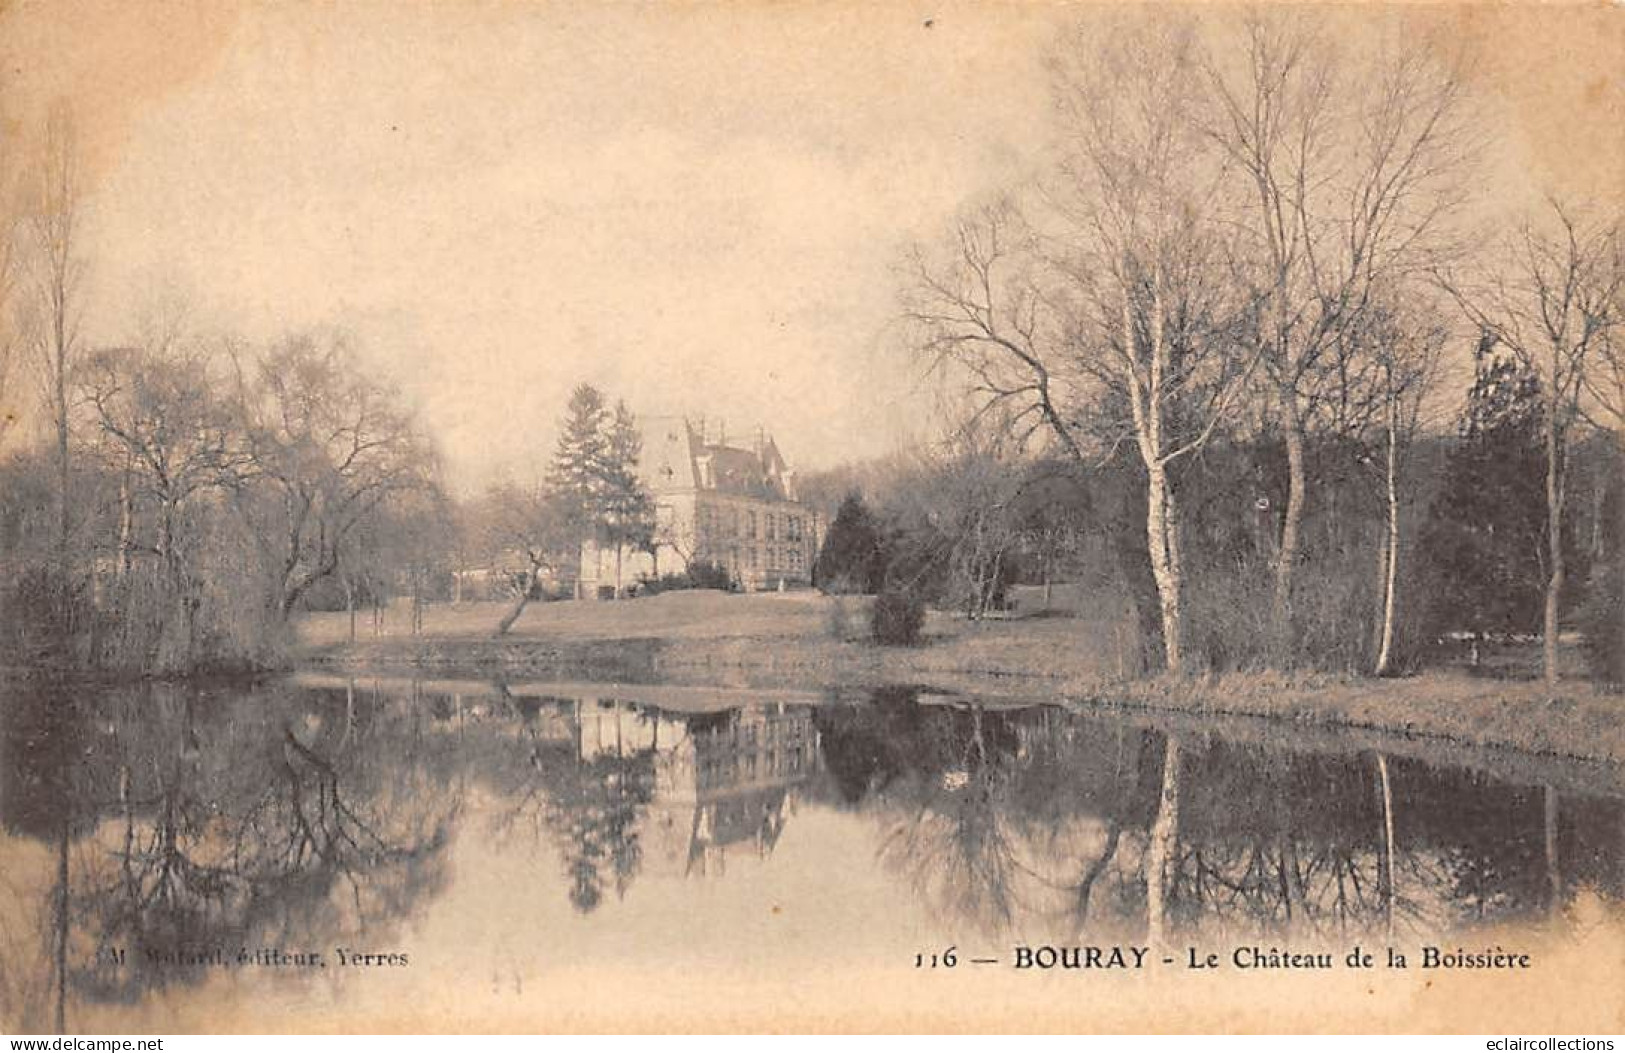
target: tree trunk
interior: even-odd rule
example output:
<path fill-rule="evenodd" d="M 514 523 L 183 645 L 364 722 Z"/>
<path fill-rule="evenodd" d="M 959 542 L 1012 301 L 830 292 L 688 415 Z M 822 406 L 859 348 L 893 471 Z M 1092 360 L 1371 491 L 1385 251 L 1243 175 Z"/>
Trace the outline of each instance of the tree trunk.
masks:
<path fill-rule="evenodd" d="M 1163 436 L 1164 377 L 1169 362 L 1164 333 L 1160 288 L 1153 282 L 1145 346 L 1147 353 L 1147 377 L 1142 401 L 1136 380 L 1130 400 L 1143 464 L 1147 472 L 1147 548 L 1157 592 L 1166 671 L 1179 676 L 1183 667 L 1183 613 L 1182 578 L 1176 505 L 1168 479 Z M 1126 294 L 1123 307 L 1123 344 L 1132 354 L 1141 341 L 1134 322 L 1131 297 Z"/>
<path fill-rule="evenodd" d="M 1562 428 L 1558 416 L 1560 407 L 1555 392 L 1548 401 L 1546 428 L 1547 471 L 1546 476 L 1547 522 L 1547 538 L 1550 569 L 1545 596 L 1543 628 L 1543 676 L 1548 687 L 1554 688 L 1559 681 L 1558 650 L 1561 593 L 1564 586 L 1565 570 L 1562 541 L 1562 522 L 1564 506 Z"/>
<path fill-rule="evenodd" d="M 1592 566 L 1600 566 L 1604 558 L 1605 546 L 1604 542 L 1605 534 L 1603 523 L 1605 504 L 1606 487 L 1602 479 L 1594 479 L 1591 488 L 1592 505 L 1589 555 Z"/>
<path fill-rule="evenodd" d="M 1295 568 L 1298 558 L 1306 489 L 1305 442 L 1302 422 L 1298 414 L 1294 395 L 1283 391 L 1283 425 L 1288 467 L 1288 493 L 1276 561 L 1272 618 L 1273 644 L 1276 650 L 1275 661 L 1277 665 L 1289 663 L 1292 656 L 1293 626 L 1292 599 Z"/>
<path fill-rule="evenodd" d="M 1400 508 L 1398 492 L 1398 400 L 1391 397 L 1388 408 L 1388 443 L 1386 469 L 1387 535 L 1385 559 L 1383 616 L 1381 642 L 1375 670 L 1377 676 L 1387 676 L 1391 671 L 1393 645 L 1395 631 L 1400 533 Z"/>
<path fill-rule="evenodd" d="M 1178 675 L 1183 671 L 1183 619 L 1182 574 L 1176 537 L 1177 525 L 1177 511 L 1164 466 L 1159 463 L 1148 467 L 1147 536 L 1153 574 L 1158 593 L 1166 670 L 1171 674 Z"/>
<path fill-rule="evenodd" d="M 70 494 L 71 472 L 68 417 L 65 337 L 61 333 L 61 319 L 57 323 L 58 333 L 57 367 L 55 371 L 53 399 L 55 420 L 58 515 L 56 545 L 61 568 L 65 573 L 68 567 L 68 553 L 71 530 L 70 509 Z"/>
<path fill-rule="evenodd" d="M 343 581 L 348 615 L 348 632 L 349 642 L 353 644 L 356 639 L 356 610 L 354 596 L 354 586 L 347 575 Z"/>
<path fill-rule="evenodd" d="M 121 582 L 128 576 L 131 568 L 131 546 L 133 530 L 133 497 L 130 484 L 133 456 L 127 452 L 125 466 L 120 476 L 119 502 L 118 551 L 117 576 Z"/>
<path fill-rule="evenodd" d="M 497 638 L 506 635 L 518 619 L 530 601 L 530 584 L 528 580 L 515 604 L 503 618 L 492 635 Z"/>

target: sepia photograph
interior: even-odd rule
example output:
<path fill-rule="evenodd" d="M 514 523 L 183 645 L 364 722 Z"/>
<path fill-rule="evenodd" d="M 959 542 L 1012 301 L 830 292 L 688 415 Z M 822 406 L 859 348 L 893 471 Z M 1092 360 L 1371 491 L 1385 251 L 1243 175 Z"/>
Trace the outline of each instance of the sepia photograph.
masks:
<path fill-rule="evenodd" d="M 906 1033 L 1615 1035 L 1625 1031 L 1625 4 L 1595 3 L 1065 2 L 1057 0 L 0 0 L 0 1032 L 8 1035 Z"/>

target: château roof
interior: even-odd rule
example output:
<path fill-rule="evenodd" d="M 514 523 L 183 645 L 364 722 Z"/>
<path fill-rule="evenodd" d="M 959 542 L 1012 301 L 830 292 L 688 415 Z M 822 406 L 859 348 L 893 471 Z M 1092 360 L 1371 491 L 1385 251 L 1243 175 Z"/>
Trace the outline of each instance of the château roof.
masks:
<path fill-rule="evenodd" d="M 652 492 L 657 494 L 696 490 L 775 500 L 795 500 L 793 474 L 771 436 L 760 430 L 749 447 L 708 440 L 703 423 L 698 425 L 686 418 L 648 418 L 644 424 L 643 473 Z"/>

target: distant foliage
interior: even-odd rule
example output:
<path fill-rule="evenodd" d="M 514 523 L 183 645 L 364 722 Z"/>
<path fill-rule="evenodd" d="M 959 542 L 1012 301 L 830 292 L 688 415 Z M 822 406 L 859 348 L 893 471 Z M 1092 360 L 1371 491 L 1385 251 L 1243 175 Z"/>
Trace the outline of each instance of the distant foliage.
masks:
<path fill-rule="evenodd" d="M 726 568 L 714 562 L 700 560 L 690 564 L 686 571 L 661 575 L 657 578 L 645 578 L 639 582 L 639 592 L 644 595 L 655 595 L 663 592 L 696 589 L 731 590 L 732 578 Z"/>
<path fill-rule="evenodd" d="M 1428 633 L 1434 636 L 1453 631 L 1480 633 L 1530 633 L 1539 631 L 1546 573 L 1542 556 L 1546 521 L 1540 385 L 1534 374 L 1510 355 L 1495 355 L 1490 347 L 1479 348 L 1475 375 L 1461 427 L 1461 443 L 1448 458 L 1441 490 L 1436 496 L 1422 535 L 1422 562 L 1433 574 L 1428 593 Z"/>
<path fill-rule="evenodd" d="M 381 588 L 405 575 L 422 582 L 451 528 L 448 508 L 406 504 L 434 488 L 434 452 L 396 389 L 365 364 L 340 332 L 290 335 L 264 348 L 230 355 L 183 333 L 138 346 L 94 350 L 78 363 L 69 385 L 73 414 L 65 477 L 60 454 L 40 448 L 21 448 L 0 469 L 0 662 L 161 675 L 245 670 L 279 664 L 292 614 L 363 582 Z"/>
<path fill-rule="evenodd" d="M 698 560 L 690 564 L 685 575 L 689 582 L 691 588 L 729 590 L 733 585 L 732 576 L 726 567 L 716 561 Z"/>
<path fill-rule="evenodd" d="M 27 663 L 80 664 L 84 657 L 81 653 L 89 632 L 98 620 L 90 600 L 88 583 L 65 574 L 47 563 L 26 566 L 14 580 L 4 583 L 6 594 L 0 597 L 0 654 Z"/>
<path fill-rule="evenodd" d="M 873 638 L 877 643 L 894 646 L 910 646 L 918 643 L 924 625 L 926 608 L 923 599 L 911 591 L 886 589 L 876 597 L 871 615 L 871 627 Z"/>
<path fill-rule="evenodd" d="M 1191 554 L 1187 592 L 1190 609 L 1187 643 L 1200 665 L 1218 671 L 1259 668 L 1278 662 L 1353 673 L 1369 665 L 1381 615 L 1379 568 L 1385 530 L 1380 474 L 1372 468 L 1375 452 L 1355 438 L 1336 434 L 1311 436 L 1305 449 L 1306 476 L 1316 484 L 1308 489 L 1292 595 L 1293 615 L 1288 656 L 1271 654 L 1273 570 L 1279 532 L 1289 492 L 1287 458 L 1283 437 L 1269 431 L 1254 441 L 1219 444 L 1204 451 L 1201 469 L 1180 475 L 1177 485 L 1185 522 L 1183 541 Z"/>
<path fill-rule="evenodd" d="M 815 562 L 813 575 L 815 584 L 826 593 L 878 593 L 885 579 L 888 557 L 884 537 L 875 518 L 861 497 L 853 492 L 843 500 Z"/>
<path fill-rule="evenodd" d="M 1625 685 L 1625 561 L 1617 552 L 1612 560 L 1597 565 L 1591 579 L 1588 597 L 1578 616 L 1584 642 L 1584 649 L 1591 674 L 1596 679 L 1612 685 Z"/>
<path fill-rule="evenodd" d="M 1604 447 L 1593 471 L 1604 490 L 1592 507 L 1594 518 L 1590 525 L 1592 565 L 1586 585 L 1586 598 L 1578 613 L 1578 626 L 1583 635 L 1584 648 L 1591 674 L 1598 680 L 1616 686 L 1625 686 L 1625 470 L 1625 451 Z"/>

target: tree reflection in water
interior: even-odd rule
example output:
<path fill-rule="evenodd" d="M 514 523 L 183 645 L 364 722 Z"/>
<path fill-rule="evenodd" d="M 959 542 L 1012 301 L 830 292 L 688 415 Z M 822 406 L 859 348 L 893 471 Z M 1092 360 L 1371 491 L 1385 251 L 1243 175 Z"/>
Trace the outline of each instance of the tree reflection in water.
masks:
<path fill-rule="evenodd" d="M 498 692 L 518 722 L 516 747 L 498 751 L 487 771 L 505 802 L 492 817 L 491 830 L 502 841 L 524 828 L 554 846 L 564 869 L 569 902 L 579 914 L 593 913 L 611 890 L 620 900 L 642 869 L 651 837 L 662 857 L 675 863 L 684 875 L 720 874 L 727 846 L 749 843 L 762 855 L 770 854 L 784 826 L 795 788 L 817 764 L 807 708 L 769 704 L 745 709 L 683 714 L 612 699 L 520 698 L 503 688 Z"/>
<path fill-rule="evenodd" d="M 1062 921 L 1086 917 L 1117 857 L 1126 823 L 1137 816 L 1141 737 L 1080 738 L 1078 727 L 1056 709 L 1002 711 L 973 706 L 922 704 L 915 691 L 893 689 L 877 691 L 869 705 L 832 707 L 817 712 L 825 759 L 840 800 L 876 817 L 882 826 L 880 859 L 937 910 L 999 932 L 1023 920 Z"/>
<path fill-rule="evenodd" d="M 153 987 L 204 980 L 212 951 L 234 956 L 243 947 L 301 951 L 381 939 L 444 880 L 443 848 L 458 809 L 459 789 L 400 720 L 366 721 L 353 690 L 335 693 L 272 691 L 210 696 L 198 689 L 148 685 L 85 696 L 66 685 L 15 696 L 5 731 L 8 781 L 5 803 L 6 831 L 40 839 L 54 822 L 60 863 L 48 897 L 68 910 L 42 912 L 50 917 L 57 1002 L 50 1022 L 63 1030 L 73 998 L 131 1002 Z M 43 1027 L 37 993 L 25 991 L 8 1010 L 18 1027 Z"/>
<path fill-rule="evenodd" d="M 1396 917 L 1420 918 L 1420 901 L 1390 897 L 1384 875 L 1386 845 L 1383 805 L 1376 761 L 1363 758 L 1299 757 L 1262 749 L 1239 749 L 1218 744 L 1192 757 L 1186 823 L 1170 878 L 1169 912 L 1185 928 L 1201 925 L 1247 933 L 1331 936 L 1387 928 Z M 1427 852 L 1403 851 L 1394 860 L 1396 870 L 1410 874 L 1399 888 L 1425 892 L 1438 887 L 1439 877 Z"/>
<path fill-rule="evenodd" d="M 1199 931 L 1250 939 L 1263 936 L 1332 937 L 1397 930 L 1422 933 L 1525 916 L 1584 886 L 1619 895 L 1620 802 L 1571 802 L 1563 822 L 1547 804 L 1554 795 L 1370 754 L 1299 753 L 1187 735 L 1171 740 L 1157 730 L 1071 716 L 1052 708 L 990 710 L 972 705 L 923 703 L 915 691 L 878 691 L 869 704 L 832 707 L 817 712 L 835 799 L 877 819 L 883 831 L 879 857 L 934 908 L 992 932 L 1031 930 L 1055 939 L 1058 921 L 1077 934 L 1162 940 Z M 1560 874 L 1554 862 L 1564 841 L 1587 845 L 1590 855 Z"/>
<path fill-rule="evenodd" d="M 1052 941 L 1174 940 L 1199 934 L 1245 940 L 1442 932 L 1562 912 L 1583 888 L 1619 898 L 1625 884 L 1625 810 L 1618 799 L 1575 792 L 1591 783 L 1532 759 L 1528 786 L 1397 756 L 1244 744 L 1187 728 L 1172 741 L 1153 718 L 1086 717 L 1055 707 L 987 707 L 907 689 L 880 689 L 858 704 L 762 702 L 690 714 L 612 698 L 430 692 L 416 682 L 391 689 L 260 687 L 79 689 L 59 684 L 7 689 L 0 746 L 0 1027 L 63 1030 L 81 1005 L 141 999 L 152 988 L 201 982 L 210 972 L 187 957 L 246 947 L 294 951 L 385 944 L 447 886 L 451 835 L 553 856 L 532 880 L 602 928 L 621 922 L 605 905 L 623 898 L 647 870 L 726 885 L 728 852 L 746 852 L 768 865 L 807 866 L 807 844 L 786 864 L 776 849 L 800 806 L 847 816 L 818 826 L 816 889 L 826 899 L 847 895 L 842 876 L 870 865 L 843 851 L 874 832 L 879 862 L 940 924 Z M 732 910 L 727 894 L 695 898 L 709 911 Z"/>
<path fill-rule="evenodd" d="M 498 692 L 516 723 L 517 748 L 501 750 L 489 774 L 505 801 L 490 820 L 490 828 L 499 839 L 509 838 L 522 826 L 554 845 L 565 871 L 568 899 L 577 913 L 591 913 L 602 904 L 606 887 L 622 898 L 642 866 L 641 819 L 654 793 L 654 750 L 658 744 L 658 715 L 610 704 L 611 735 L 588 746 L 583 733 L 583 708 L 597 709 L 597 703 L 565 698 L 516 698 L 502 685 Z"/>
<path fill-rule="evenodd" d="M 937 734 L 924 737 L 933 771 L 929 777 L 910 779 L 894 797 L 900 814 L 890 822 L 880 852 L 882 860 L 905 875 L 923 895 L 948 907 L 955 915 L 985 918 L 1008 925 L 1017 909 L 1014 868 L 1018 865 L 1015 844 L 1024 832 L 1015 828 L 1021 818 L 1006 805 L 1015 743 L 1002 733 L 1009 729 L 977 707 L 954 713 L 963 718 L 927 722 Z"/>

